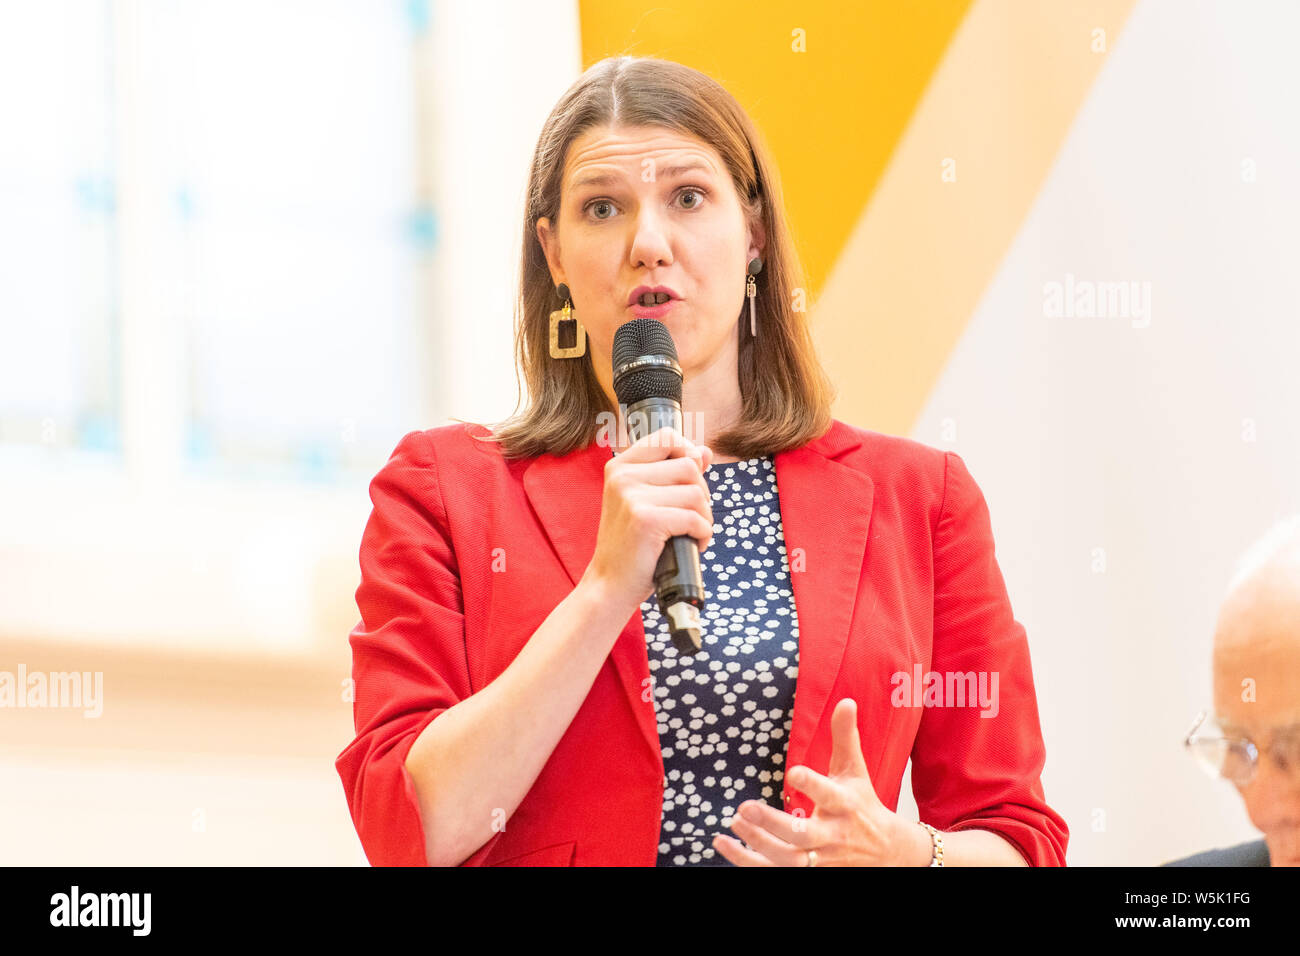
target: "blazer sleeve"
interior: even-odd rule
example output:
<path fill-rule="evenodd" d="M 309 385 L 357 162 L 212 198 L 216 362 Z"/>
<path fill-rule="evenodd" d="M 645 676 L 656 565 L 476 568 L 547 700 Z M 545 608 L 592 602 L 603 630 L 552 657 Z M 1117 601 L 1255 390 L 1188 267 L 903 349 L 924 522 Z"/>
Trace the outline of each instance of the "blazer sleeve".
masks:
<path fill-rule="evenodd" d="M 368 488 L 373 507 L 362 537 L 359 556 L 361 579 L 355 598 L 362 618 L 351 633 L 355 738 L 336 759 L 352 819 L 371 865 L 427 865 L 424 836 L 414 784 L 403 764 L 413 742 L 428 724 L 470 693 L 464 634 L 464 615 L 459 575 L 439 485 L 436 461 L 428 435 L 417 430 L 404 436 Z"/>
<path fill-rule="evenodd" d="M 996 694 L 990 693 L 991 705 L 925 707 L 911 755 L 913 789 L 921 819 L 944 832 L 978 828 L 993 831 L 1016 847 L 1030 865 L 1064 865 L 1069 832 L 1065 821 L 1047 804 L 1040 778 L 1045 758 L 1025 630 L 1014 618 L 997 560 L 985 499 L 958 454 L 946 451 L 943 500 L 933 534 L 934 614 L 931 670 L 940 674 L 985 672 L 988 691 L 994 690 L 993 675 L 997 675 Z"/>

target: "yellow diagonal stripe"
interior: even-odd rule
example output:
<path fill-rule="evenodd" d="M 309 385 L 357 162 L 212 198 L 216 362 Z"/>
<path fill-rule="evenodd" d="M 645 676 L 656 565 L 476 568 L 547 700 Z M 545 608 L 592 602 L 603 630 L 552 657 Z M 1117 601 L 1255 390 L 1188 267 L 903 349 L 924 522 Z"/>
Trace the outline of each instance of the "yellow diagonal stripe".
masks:
<path fill-rule="evenodd" d="M 700 69 L 723 84 L 754 119 L 775 155 L 785 192 L 786 206 L 810 283 L 810 296 L 815 296 L 844 246 L 957 25 L 970 4 L 969 0 L 934 2 L 800 3 L 766 0 L 659 5 L 625 0 L 585 0 L 579 4 L 584 68 L 609 55 L 656 55 Z"/>
<path fill-rule="evenodd" d="M 1094 52 L 1099 29 L 1109 52 L 1133 5 L 1133 0 L 1101 0 L 1085 5 L 1025 0 L 978 0 L 961 25 L 815 307 L 813 328 L 821 356 L 840 390 L 837 417 L 885 432 L 908 434 L 952 350 L 1021 225 L 1108 52 Z M 956 181 L 944 182 L 944 159 L 952 159 Z"/>

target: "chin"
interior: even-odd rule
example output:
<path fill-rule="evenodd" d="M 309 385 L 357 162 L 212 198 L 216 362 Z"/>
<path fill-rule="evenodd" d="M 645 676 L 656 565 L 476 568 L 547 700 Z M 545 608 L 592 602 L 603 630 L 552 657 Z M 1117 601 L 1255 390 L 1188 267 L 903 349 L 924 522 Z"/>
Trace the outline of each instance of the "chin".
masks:
<path fill-rule="evenodd" d="M 1271 866 L 1280 867 L 1300 867 L 1300 841 L 1294 836 L 1281 837 L 1275 836 L 1265 838 L 1269 853 Z"/>

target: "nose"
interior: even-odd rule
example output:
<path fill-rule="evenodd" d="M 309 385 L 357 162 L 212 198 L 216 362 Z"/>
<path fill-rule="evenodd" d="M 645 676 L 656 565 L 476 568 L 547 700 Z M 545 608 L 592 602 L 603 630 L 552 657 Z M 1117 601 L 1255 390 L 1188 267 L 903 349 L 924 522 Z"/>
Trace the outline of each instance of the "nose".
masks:
<path fill-rule="evenodd" d="M 632 267 L 639 270 L 653 269 L 662 266 L 671 265 L 673 261 L 670 239 L 665 222 L 652 211 L 643 206 L 636 218 L 630 255 Z"/>
<path fill-rule="evenodd" d="M 1254 777 L 1241 791 L 1248 813 L 1256 827 L 1266 833 L 1284 829 L 1300 827 L 1300 780 L 1294 768 L 1281 766 L 1265 751 L 1260 754 Z"/>

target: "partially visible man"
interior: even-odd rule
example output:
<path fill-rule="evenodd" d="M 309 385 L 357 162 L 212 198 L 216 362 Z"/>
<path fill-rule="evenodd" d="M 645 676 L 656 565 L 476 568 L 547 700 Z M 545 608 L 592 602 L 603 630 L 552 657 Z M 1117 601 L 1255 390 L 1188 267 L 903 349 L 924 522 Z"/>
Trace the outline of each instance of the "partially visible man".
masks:
<path fill-rule="evenodd" d="M 1223 602 L 1216 626 L 1213 657 L 1215 714 L 1201 716 L 1186 739 L 1188 750 L 1208 769 L 1234 783 L 1252 822 L 1265 839 L 1196 855 L 1166 864 L 1172 866 L 1300 866 L 1300 515 L 1279 524 L 1246 554 Z"/>

